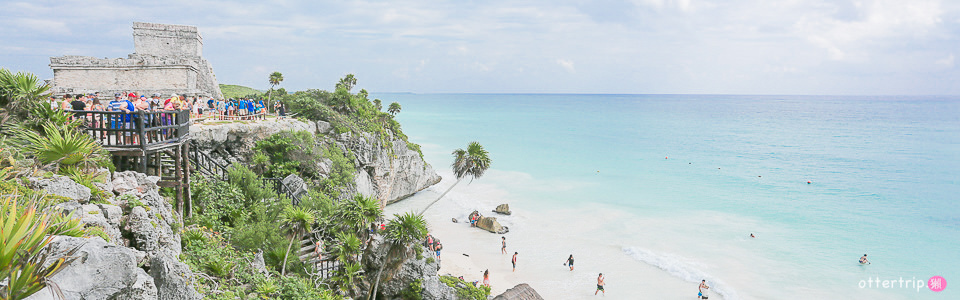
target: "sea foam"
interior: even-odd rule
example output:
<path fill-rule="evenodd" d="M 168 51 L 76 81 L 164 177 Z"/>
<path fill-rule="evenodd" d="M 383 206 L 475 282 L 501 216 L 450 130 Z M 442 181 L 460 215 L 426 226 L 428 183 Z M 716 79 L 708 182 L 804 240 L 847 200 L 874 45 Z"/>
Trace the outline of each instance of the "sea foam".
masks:
<path fill-rule="evenodd" d="M 658 253 L 638 247 L 625 247 L 621 250 L 627 255 L 635 259 L 658 268 L 680 279 L 693 283 L 698 283 L 702 280 L 707 280 L 710 290 L 720 295 L 727 300 L 736 300 L 740 299 L 735 290 L 726 284 L 721 280 L 712 276 L 701 270 L 697 267 L 699 264 L 693 261 L 677 255 Z"/>

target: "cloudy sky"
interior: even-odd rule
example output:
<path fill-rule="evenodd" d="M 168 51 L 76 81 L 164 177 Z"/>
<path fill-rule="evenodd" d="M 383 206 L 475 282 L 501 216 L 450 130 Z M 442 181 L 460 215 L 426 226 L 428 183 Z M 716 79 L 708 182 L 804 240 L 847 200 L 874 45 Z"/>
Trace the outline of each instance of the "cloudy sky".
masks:
<path fill-rule="evenodd" d="M 172 0 L 158 1 L 66 0 L 1 1 L 0 6 L 0 67 L 36 73 L 50 79 L 49 56 L 78 55 L 116 58 L 133 52 L 132 21 L 197 25 L 204 39 L 204 56 L 212 63 L 220 83 L 245 85 L 265 90 L 269 72 L 281 71 L 286 79 L 281 86 L 295 90 L 310 88 L 330 89 L 339 77 L 351 72 L 359 78 L 358 86 L 372 92 L 593 93 L 835 94 L 960 94 L 960 0 L 638 0 L 388 1 L 248 1 Z"/>

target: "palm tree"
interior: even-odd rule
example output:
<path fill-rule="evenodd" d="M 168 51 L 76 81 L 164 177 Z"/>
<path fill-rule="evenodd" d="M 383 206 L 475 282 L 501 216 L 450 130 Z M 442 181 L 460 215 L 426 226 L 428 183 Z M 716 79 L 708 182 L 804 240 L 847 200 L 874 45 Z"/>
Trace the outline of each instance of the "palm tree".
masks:
<path fill-rule="evenodd" d="M 394 116 L 401 111 L 401 106 L 399 103 L 395 102 L 391 103 L 388 109 L 388 112 L 392 115 Z"/>
<path fill-rule="evenodd" d="M 408 212 L 402 215 L 394 215 L 395 218 L 388 223 L 386 227 L 386 241 L 390 243 L 387 254 L 376 276 L 376 281 L 373 292 L 369 296 L 368 300 L 376 295 L 383 270 L 389 264 L 396 266 L 404 261 L 410 254 L 410 245 L 419 246 L 419 242 L 423 240 L 427 234 L 426 222 L 421 214 L 415 214 Z"/>
<path fill-rule="evenodd" d="M 268 93 L 268 107 L 272 107 L 273 106 L 272 99 L 272 92 L 275 86 L 280 84 L 284 79 L 282 73 L 278 72 L 275 71 L 269 75 L 269 79 L 268 79 L 271 86 L 271 88 L 269 92 Z"/>
<path fill-rule="evenodd" d="M 457 149 L 453 151 L 454 161 L 451 166 L 457 181 L 435 200 L 426 206 L 419 214 L 425 213 L 430 207 L 441 199 L 466 176 L 472 176 L 471 180 L 481 177 L 491 164 L 491 160 L 487 151 L 478 142 L 474 141 L 468 145 L 467 150 L 461 149 Z"/>
<path fill-rule="evenodd" d="M 378 112 L 382 110 L 382 103 L 380 99 L 374 99 L 373 102 L 375 107 Z"/>
<path fill-rule="evenodd" d="M 338 89 L 342 88 L 349 92 L 356 84 L 357 80 L 353 74 L 347 74 L 344 78 L 340 79 L 340 80 L 336 85 L 336 89 Z"/>
<path fill-rule="evenodd" d="M 369 197 L 358 194 L 351 199 L 342 203 L 338 208 L 337 218 L 340 220 L 340 224 L 352 233 L 361 233 L 366 231 L 368 224 L 382 217 L 382 211 L 379 205 L 379 201 Z"/>
<path fill-rule="evenodd" d="M 281 222 L 287 227 L 291 234 L 291 239 L 284 257 L 281 273 L 282 276 L 285 275 L 285 271 L 289 254 L 294 241 L 302 237 L 311 227 L 315 220 L 315 217 L 312 211 L 301 207 L 287 207 L 281 217 Z"/>

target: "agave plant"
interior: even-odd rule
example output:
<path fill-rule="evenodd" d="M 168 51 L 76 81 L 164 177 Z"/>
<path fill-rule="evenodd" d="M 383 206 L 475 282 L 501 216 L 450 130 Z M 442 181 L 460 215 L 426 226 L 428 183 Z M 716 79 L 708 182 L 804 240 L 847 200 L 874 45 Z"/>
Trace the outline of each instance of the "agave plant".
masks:
<path fill-rule="evenodd" d="M 236 264 L 225 258 L 219 257 L 206 262 L 204 266 L 209 273 L 210 274 L 220 278 L 226 278 L 230 276 L 231 271 Z"/>
<path fill-rule="evenodd" d="M 52 286 L 54 293 L 58 290 L 55 285 L 51 285 L 50 278 L 75 260 L 73 256 L 80 247 L 74 248 L 59 258 L 51 261 L 49 251 L 43 251 L 44 247 L 50 243 L 53 238 L 50 234 L 50 216 L 38 211 L 35 202 L 31 201 L 21 208 L 13 196 L 3 197 L 0 207 L 0 238 L 0 281 L 6 281 L 7 285 L 0 288 L 0 299 L 23 299 L 35 293 L 48 286 Z"/>
<path fill-rule="evenodd" d="M 257 284 L 255 290 L 261 299 L 274 299 L 272 298 L 280 289 L 274 280 L 268 279 L 264 279 Z"/>
<path fill-rule="evenodd" d="M 74 211 L 68 214 L 58 213 L 54 213 L 51 217 L 49 229 L 49 234 L 54 235 L 64 235 L 74 237 L 82 237 L 87 234 L 80 219 L 81 218 L 74 218 Z"/>
<path fill-rule="evenodd" d="M 45 165 L 64 166 L 76 166 L 88 168 L 93 166 L 105 159 L 100 146 L 88 135 L 80 131 L 60 128 L 49 122 L 43 125 L 44 135 L 28 130 L 22 130 L 17 134 L 24 142 L 24 150 L 32 155 L 41 163 Z"/>
<path fill-rule="evenodd" d="M 13 118 L 22 120 L 27 118 L 29 113 L 33 107 L 40 105 L 43 95 L 49 90 L 49 86 L 42 82 L 36 75 L 29 73 L 19 72 L 15 74 L 6 69 L 0 68 L 0 123 L 6 123 L 9 119 Z"/>

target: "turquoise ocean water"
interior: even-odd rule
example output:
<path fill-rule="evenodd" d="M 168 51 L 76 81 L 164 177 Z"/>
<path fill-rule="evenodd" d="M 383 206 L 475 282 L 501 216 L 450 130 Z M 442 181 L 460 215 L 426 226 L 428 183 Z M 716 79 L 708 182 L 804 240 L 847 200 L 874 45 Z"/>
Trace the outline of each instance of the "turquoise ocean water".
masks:
<path fill-rule="evenodd" d="M 449 168 L 451 151 L 475 140 L 484 145 L 493 157 L 492 169 L 524 178 L 498 187 L 508 193 L 514 208 L 572 221 L 548 230 L 588 243 L 618 248 L 621 256 L 692 284 L 702 278 L 714 283 L 714 291 L 727 299 L 948 299 L 960 295 L 960 108 L 960 97 L 905 97 L 667 95 L 455 94 L 376 94 L 387 103 L 397 101 L 404 107 L 398 117 L 412 141 L 422 144 L 426 160 L 439 169 Z M 895 287 L 862 286 L 871 279 L 925 281 L 936 274 L 945 278 L 950 286 L 938 293 L 897 282 Z M 861 267 L 856 260 L 866 252 L 873 264 Z M 519 229 L 537 226 L 516 221 L 509 224 Z"/>

